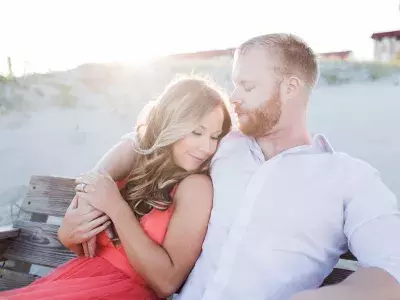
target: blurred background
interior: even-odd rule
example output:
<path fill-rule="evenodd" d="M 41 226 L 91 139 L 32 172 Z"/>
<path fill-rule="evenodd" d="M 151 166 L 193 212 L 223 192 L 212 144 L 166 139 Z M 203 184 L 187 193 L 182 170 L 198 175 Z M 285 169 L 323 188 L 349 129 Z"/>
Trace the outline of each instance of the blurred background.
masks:
<path fill-rule="evenodd" d="M 400 4 L 398 0 L 344 1 L 291 0 L 281 1 L 210 1 L 95 1 L 44 1 L 0 0 L 1 41 L 0 46 L 0 225 L 11 222 L 11 209 L 21 201 L 27 191 L 30 175 L 57 175 L 71 177 L 91 169 L 96 162 L 125 133 L 131 130 L 142 107 L 160 93 L 164 86 L 178 74 L 195 73 L 212 78 L 225 88 L 228 93 L 232 90 L 231 75 L 232 52 L 240 42 L 255 35 L 276 32 L 291 32 L 305 39 L 319 56 L 320 78 L 309 107 L 309 125 L 312 133 L 324 133 L 337 151 L 343 151 L 365 160 L 380 171 L 384 181 L 400 199 L 400 117 Z"/>

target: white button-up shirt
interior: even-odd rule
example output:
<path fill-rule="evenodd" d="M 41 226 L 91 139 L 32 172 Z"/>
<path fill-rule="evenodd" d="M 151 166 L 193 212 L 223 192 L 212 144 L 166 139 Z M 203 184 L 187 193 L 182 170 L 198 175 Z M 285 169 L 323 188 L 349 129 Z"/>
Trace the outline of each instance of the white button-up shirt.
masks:
<path fill-rule="evenodd" d="M 212 162 L 211 172 L 214 188 L 213 208 L 202 253 L 177 299 L 182 300 L 221 300 L 250 299 L 287 300 L 296 292 L 311 288 L 317 288 L 338 262 L 339 256 L 349 249 L 355 254 L 362 266 L 373 266 L 383 268 L 400 281 L 400 216 L 395 195 L 383 184 L 377 171 L 366 163 L 345 154 L 334 151 L 324 136 L 318 135 L 314 137 L 312 145 L 293 148 L 265 161 L 262 151 L 254 139 L 233 131 L 222 142 Z"/>

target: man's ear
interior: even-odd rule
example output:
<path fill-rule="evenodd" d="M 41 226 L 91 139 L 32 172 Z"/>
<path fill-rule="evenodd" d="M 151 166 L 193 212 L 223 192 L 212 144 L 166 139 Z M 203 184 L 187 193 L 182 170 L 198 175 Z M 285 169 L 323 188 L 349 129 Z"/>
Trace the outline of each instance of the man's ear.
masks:
<path fill-rule="evenodd" d="M 296 96 L 300 91 L 300 90 L 302 83 L 300 79 L 297 77 L 293 76 L 288 78 L 287 83 L 286 91 L 288 98 L 292 98 Z"/>
<path fill-rule="evenodd" d="M 300 91 L 301 84 L 302 84 L 299 78 L 292 76 L 283 79 L 280 86 L 281 98 L 281 99 L 284 103 L 291 100 L 291 99 L 296 97 Z"/>

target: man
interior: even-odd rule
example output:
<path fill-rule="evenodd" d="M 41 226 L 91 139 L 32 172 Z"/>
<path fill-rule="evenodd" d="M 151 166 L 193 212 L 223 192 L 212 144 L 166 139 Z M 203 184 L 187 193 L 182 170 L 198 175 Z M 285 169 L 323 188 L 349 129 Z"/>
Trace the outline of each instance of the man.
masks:
<path fill-rule="evenodd" d="M 240 45 L 234 54 L 233 79 L 235 87 L 231 100 L 237 114 L 239 132 L 233 132 L 222 141 L 219 149 L 213 160 L 211 172 L 214 188 L 214 198 L 213 209 L 202 253 L 176 300 L 253 299 L 283 300 L 320 299 L 400 299 L 400 240 L 397 236 L 400 231 L 400 216 L 395 195 L 382 183 L 376 170 L 364 162 L 342 153 L 335 152 L 323 135 L 317 135 L 313 139 L 307 129 L 306 112 L 310 94 L 317 81 L 318 71 L 315 54 L 305 43 L 295 36 L 284 34 L 271 34 L 253 38 Z M 334 286 L 318 288 L 336 264 L 339 258 L 348 249 L 352 250 L 362 266 L 342 283 Z"/>

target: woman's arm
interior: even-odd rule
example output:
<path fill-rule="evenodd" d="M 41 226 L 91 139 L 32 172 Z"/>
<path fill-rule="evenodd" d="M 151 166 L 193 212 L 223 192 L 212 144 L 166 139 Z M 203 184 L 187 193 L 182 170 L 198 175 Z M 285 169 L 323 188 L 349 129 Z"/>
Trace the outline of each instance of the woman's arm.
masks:
<path fill-rule="evenodd" d="M 175 210 L 170 222 L 164 242 L 161 247 L 151 240 L 144 231 L 125 201 L 117 201 L 117 206 L 109 213 L 132 266 L 144 279 L 159 297 L 166 297 L 176 292 L 185 280 L 200 254 L 206 232 L 212 206 L 212 199 L 213 193 L 211 179 L 205 175 L 196 174 L 188 177 L 181 182 L 175 196 Z"/>

